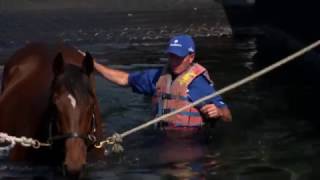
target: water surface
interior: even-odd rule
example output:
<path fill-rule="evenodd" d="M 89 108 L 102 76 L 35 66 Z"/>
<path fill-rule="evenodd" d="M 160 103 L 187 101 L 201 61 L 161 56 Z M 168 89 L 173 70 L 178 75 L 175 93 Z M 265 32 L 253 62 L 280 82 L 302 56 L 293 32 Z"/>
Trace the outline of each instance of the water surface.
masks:
<path fill-rule="evenodd" d="M 129 136 L 124 142 L 125 154 L 119 155 L 111 154 L 101 161 L 89 163 L 82 179 L 220 179 L 231 180 L 272 179 L 276 180 L 297 179 L 314 179 L 319 176 L 315 170 L 319 164 L 320 142 L 315 128 L 304 119 L 296 117 L 281 94 L 281 88 L 276 84 L 272 87 L 261 87 L 264 79 L 259 79 L 223 95 L 233 114 L 233 120 L 232 124 L 218 123 L 216 127 L 208 130 L 207 137 L 203 138 L 176 140 L 164 138 L 161 133 L 151 128 Z M 16 14 L 10 22 L 8 15 L 0 17 L 0 22 L 4 22 L 8 25 L 0 31 L 2 35 L 0 42 L 0 61 L 2 62 L 18 48 L 24 45 L 31 38 L 51 41 L 57 38 L 70 43 L 85 51 L 90 51 L 101 63 L 127 71 L 132 71 L 161 66 L 167 61 L 164 51 L 169 36 L 178 33 L 189 33 L 194 36 L 197 44 L 197 60 L 209 70 L 217 88 L 219 89 L 256 71 L 255 63 L 256 45 L 257 34 L 260 33 L 258 27 L 238 27 L 244 36 L 233 38 L 221 27 L 213 22 L 207 12 L 194 17 L 191 23 L 184 20 L 180 14 L 162 22 L 160 17 L 167 17 L 168 12 L 156 13 L 147 12 L 140 14 L 117 14 L 108 17 L 96 16 L 88 17 L 92 20 L 85 23 L 69 23 L 75 19 L 77 14 L 59 16 L 53 21 L 45 21 L 55 17 L 44 13 L 43 17 L 31 14 L 31 20 L 20 14 Z M 104 130 L 107 135 L 111 135 L 115 132 L 121 133 L 152 119 L 150 105 L 150 98 L 137 94 L 132 93 L 129 88 L 121 88 L 106 81 L 97 75 L 97 92 L 104 121 Z M 31 166 L 26 163 L 11 163 L 2 154 L 0 168 L 0 179 L 62 179 L 58 169 Z M 20 27 L 32 29 L 39 21 L 47 24 L 39 27 L 42 31 L 35 36 L 24 32 Z M 136 18 L 127 20 L 128 16 Z"/>

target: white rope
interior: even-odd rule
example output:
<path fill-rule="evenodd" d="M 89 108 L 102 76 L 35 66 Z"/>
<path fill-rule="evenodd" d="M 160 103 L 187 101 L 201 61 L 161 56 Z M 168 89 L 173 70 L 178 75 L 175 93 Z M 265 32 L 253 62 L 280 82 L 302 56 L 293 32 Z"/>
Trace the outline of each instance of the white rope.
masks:
<path fill-rule="evenodd" d="M 0 133 L 0 144 L 3 143 L 9 142 L 9 145 L 3 146 L 0 147 L 0 151 L 3 152 L 3 151 L 6 152 L 11 150 L 9 149 L 12 149 L 15 145 L 15 141 L 14 141 L 10 138 L 9 137 L 6 133 Z"/>
<path fill-rule="evenodd" d="M 0 151 L 4 151 L 6 152 L 13 148 L 15 145 L 16 144 L 14 140 L 10 137 L 9 136 L 8 134 L 4 133 L 0 133 L 0 144 L 3 143 L 4 143 L 8 142 L 9 144 L 5 146 L 1 146 L 0 149 Z"/>
<path fill-rule="evenodd" d="M 50 146 L 50 144 L 42 143 L 41 143 L 37 140 L 31 138 L 23 137 L 25 136 L 19 137 L 11 136 L 6 133 L 4 133 L 0 132 L 0 144 L 3 143 L 9 143 L 9 145 L 2 147 L 0 147 L 0 151 L 7 151 L 11 149 L 18 143 L 22 146 L 27 147 L 32 147 L 36 149 L 40 148 L 40 146 Z"/>
<path fill-rule="evenodd" d="M 318 40 L 310 45 L 285 58 L 255 73 L 226 87 L 216 92 L 202 98 L 188 105 L 169 113 L 151 120 L 146 123 L 136 127 L 121 134 L 120 135 L 122 138 L 140 130 L 167 118 L 189 108 L 197 105 L 207 100 L 222 94 L 226 92 L 236 88 L 257 78 L 281 66 L 289 62 L 302 55 L 318 46 L 320 44 L 320 40 Z"/>

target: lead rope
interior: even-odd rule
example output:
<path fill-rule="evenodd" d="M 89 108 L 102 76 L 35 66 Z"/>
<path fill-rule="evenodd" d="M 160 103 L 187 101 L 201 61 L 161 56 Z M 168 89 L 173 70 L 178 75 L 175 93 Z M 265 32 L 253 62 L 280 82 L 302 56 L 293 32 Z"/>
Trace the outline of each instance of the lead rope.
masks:
<path fill-rule="evenodd" d="M 14 147 L 17 143 L 21 145 L 22 146 L 27 147 L 31 147 L 35 149 L 39 149 L 41 146 L 45 146 L 47 147 L 51 145 L 52 144 L 47 143 L 43 143 L 35 139 L 25 137 L 25 136 L 20 137 L 12 136 L 9 135 L 5 133 L 0 132 L 0 144 L 3 143 L 10 143 L 6 146 L 1 146 L 0 148 L 0 152 L 3 151 L 8 151 Z"/>
<path fill-rule="evenodd" d="M 188 105 L 176 110 L 162 116 L 156 118 L 136 127 L 130 130 L 126 131 L 121 134 L 116 133 L 112 136 L 107 138 L 103 141 L 101 141 L 94 146 L 97 148 L 101 148 L 105 146 L 105 144 L 109 144 L 113 145 L 113 148 L 114 152 L 122 152 L 123 148 L 120 143 L 121 143 L 123 138 L 129 135 L 145 128 L 151 125 L 159 122 L 171 116 L 181 112 L 189 108 L 197 105 L 207 100 L 222 94 L 236 88 L 257 78 L 283 65 L 293 60 L 311 50 L 318 46 L 320 44 L 320 40 L 317 40 L 317 41 L 308 46 L 284 58 L 257 72 L 230 85 L 229 85 L 218 91 L 202 98 Z"/>

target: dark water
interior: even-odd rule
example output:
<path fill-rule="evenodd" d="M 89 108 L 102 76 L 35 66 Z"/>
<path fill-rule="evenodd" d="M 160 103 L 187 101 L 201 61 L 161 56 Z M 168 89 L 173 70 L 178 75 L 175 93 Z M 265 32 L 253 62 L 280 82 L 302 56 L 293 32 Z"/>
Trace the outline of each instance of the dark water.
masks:
<path fill-rule="evenodd" d="M 281 91 L 282 86 L 275 84 L 270 87 L 260 87 L 265 80 L 261 78 L 223 95 L 233 114 L 233 123 L 229 124 L 220 123 L 213 129 L 209 129 L 208 136 L 205 140 L 199 138 L 179 140 L 166 139 L 151 128 L 129 136 L 124 143 L 125 153 L 120 156 L 111 154 L 101 161 L 89 163 L 82 179 L 197 179 L 254 180 L 258 179 L 291 180 L 318 179 L 320 175 L 317 171 L 319 163 L 320 142 L 315 128 L 304 119 L 296 116 L 289 107 Z M 180 13 L 167 20 L 168 12 L 154 14 L 150 13 L 134 14 L 115 14 L 103 17 L 99 14 L 89 17 L 90 21 L 82 21 L 78 20 L 73 24 L 69 24 L 79 16 L 75 14 L 70 15 L 64 14 L 57 17 L 55 21 L 51 21 L 54 16 L 46 14 L 40 16 L 31 13 L 31 20 L 25 15 L 17 14 L 9 22 L 8 15 L 0 17 L 1 25 L 4 21 L 8 26 L 1 26 L 0 51 L 0 61 L 4 61 L 13 51 L 24 44 L 29 38 L 52 41 L 54 39 L 61 39 L 75 45 L 83 50 L 88 50 L 102 63 L 128 71 L 139 70 L 164 64 L 167 60 L 163 52 L 169 36 L 173 34 L 183 32 L 192 34 L 195 38 L 197 45 L 197 60 L 209 69 L 218 89 L 247 76 L 255 71 L 255 56 L 258 52 L 256 46 L 257 34 L 261 33 L 257 27 L 238 27 L 234 30 L 241 32 L 239 37 L 231 38 L 228 27 L 221 27 L 210 20 L 209 11 L 193 16 L 192 22 L 186 22 L 184 17 Z M 150 98 L 132 93 L 130 89 L 120 88 L 108 82 L 97 76 L 97 92 L 103 115 L 105 132 L 110 135 L 116 132 L 123 132 L 151 119 L 150 104 Z M 3 154 L 0 161 L 0 179 L 62 179 L 58 170 L 47 167 L 34 167 L 25 163 L 15 164 L 7 161 Z M 35 25 L 42 31 L 37 34 L 33 34 Z M 136 18 L 128 20 L 128 16 Z"/>

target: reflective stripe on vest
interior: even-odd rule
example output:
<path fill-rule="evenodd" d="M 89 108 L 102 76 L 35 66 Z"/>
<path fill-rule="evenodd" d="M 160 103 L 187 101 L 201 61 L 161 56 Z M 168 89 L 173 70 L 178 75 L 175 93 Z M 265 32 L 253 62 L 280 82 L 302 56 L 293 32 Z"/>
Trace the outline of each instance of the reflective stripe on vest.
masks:
<path fill-rule="evenodd" d="M 193 64 L 188 70 L 180 75 L 173 81 L 171 75 L 165 67 L 156 85 L 156 94 L 153 98 L 153 103 L 156 116 L 160 116 L 163 115 L 190 104 L 191 103 L 188 97 L 188 87 L 191 82 L 197 77 L 203 73 L 207 79 L 211 81 L 207 73 L 206 69 L 202 66 L 198 64 Z M 197 108 L 191 107 L 175 115 L 168 117 L 165 121 L 169 126 L 180 127 L 199 127 L 203 125 L 203 118 Z"/>

